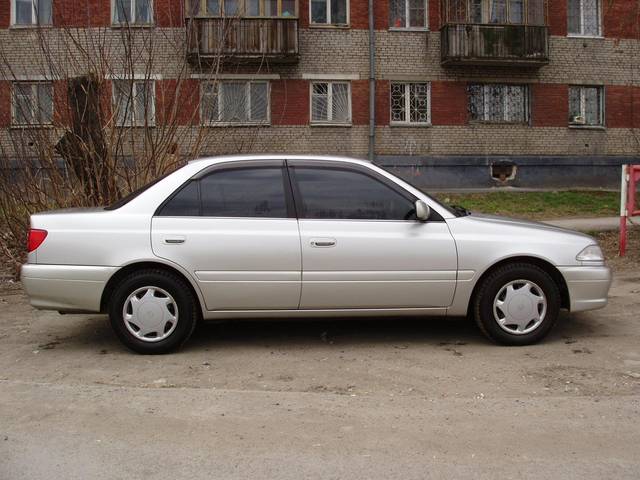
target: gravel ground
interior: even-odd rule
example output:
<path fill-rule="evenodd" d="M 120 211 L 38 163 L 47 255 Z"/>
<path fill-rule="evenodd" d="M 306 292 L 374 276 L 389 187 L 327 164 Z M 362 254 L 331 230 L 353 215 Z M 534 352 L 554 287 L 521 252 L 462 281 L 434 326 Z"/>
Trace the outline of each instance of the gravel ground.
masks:
<path fill-rule="evenodd" d="M 186 349 L 175 355 L 155 357 L 133 355 L 119 346 L 104 316 L 67 316 L 31 310 L 18 284 L 5 285 L 0 293 L 0 479 L 174 479 L 178 478 L 337 479 L 513 478 L 640 479 L 640 316 L 640 273 L 635 262 L 614 260 L 616 275 L 607 309 L 563 316 L 548 340 L 536 346 L 511 348 L 489 345 L 471 323 L 462 319 L 375 319 L 291 322 L 278 321 L 211 324 L 199 327 Z M 610 252 L 612 237 L 603 236 L 605 248 Z"/>

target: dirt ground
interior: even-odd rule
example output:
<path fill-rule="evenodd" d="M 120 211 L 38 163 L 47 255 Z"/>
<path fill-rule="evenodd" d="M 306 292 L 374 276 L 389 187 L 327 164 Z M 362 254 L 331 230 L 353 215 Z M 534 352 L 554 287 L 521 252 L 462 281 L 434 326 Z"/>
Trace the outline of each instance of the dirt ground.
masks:
<path fill-rule="evenodd" d="M 565 313 L 548 340 L 536 346 L 511 348 L 489 345 L 471 323 L 462 319 L 412 319 L 243 322 L 205 325 L 197 329 L 191 342 L 178 354 L 156 357 L 132 355 L 117 342 L 104 316 L 65 316 L 31 309 L 18 285 L 5 285 L 0 292 L 0 479 L 270 479 L 420 479 L 431 478 L 640 479 L 640 269 L 619 262 L 608 308 L 570 316 Z"/>

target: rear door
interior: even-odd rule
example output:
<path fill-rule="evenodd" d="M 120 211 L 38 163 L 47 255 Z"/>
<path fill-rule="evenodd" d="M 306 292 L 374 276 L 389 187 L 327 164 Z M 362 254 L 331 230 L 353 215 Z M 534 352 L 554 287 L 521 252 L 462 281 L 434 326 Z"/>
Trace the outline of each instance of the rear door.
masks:
<path fill-rule="evenodd" d="M 415 218 L 414 196 L 385 177 L 366 167 L 348 163 L 290 160 L 288 164 L 298 211 L 303 263 L 301 309 L 359 308 L 364 309 L 445 307 L 451 304 L 456 284 L 457 256 L 454 241 L 446 224 L 435 211 L 428 222 L 420 222 Z"/>
<path fill-rule="evenodd" d="M 253 161 L 249 162 L 233 162 L 217 165 L 186 184 L 158 209 L 152 223 L 152 244 L 154 253 L 180 265 L 189 271 L 200 286 L 208 310 L 298 309 L 301 288 L 301 252 L 298 226 L 293 207 L 292 196 L 283 161 Z"/>

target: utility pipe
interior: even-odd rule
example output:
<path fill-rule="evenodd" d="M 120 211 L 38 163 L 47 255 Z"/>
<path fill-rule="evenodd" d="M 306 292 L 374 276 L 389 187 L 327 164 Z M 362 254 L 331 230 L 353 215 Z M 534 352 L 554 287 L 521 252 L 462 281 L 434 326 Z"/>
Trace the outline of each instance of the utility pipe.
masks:
<path fill-rule="evenodd" d="M 369 16 L 369 65 L 370 69 L 369 76 L 369 138 L 368 157 L 370 161 L 374 161 L 376 156 L 375 153 L 375 135 L 376 137 L 375 126 L 376 113 L 375 109 L 376 89 L 375 40 L 375 28 L 374 5 L 374 0 L 369 0 L 368 10 Z"/>

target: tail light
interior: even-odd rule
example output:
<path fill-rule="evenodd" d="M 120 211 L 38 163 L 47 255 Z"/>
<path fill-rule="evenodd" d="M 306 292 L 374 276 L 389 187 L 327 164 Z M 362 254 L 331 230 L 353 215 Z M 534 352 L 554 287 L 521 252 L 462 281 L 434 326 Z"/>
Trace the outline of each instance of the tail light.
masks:
<path fill-rule="evenodd" d="M 46 230 L 36 229 L 29 229 L 28 235 L 27 248 L 28 252 L 32 252 L 38 248 L 42 244 L 46 238 L 48 233 Z"/>

